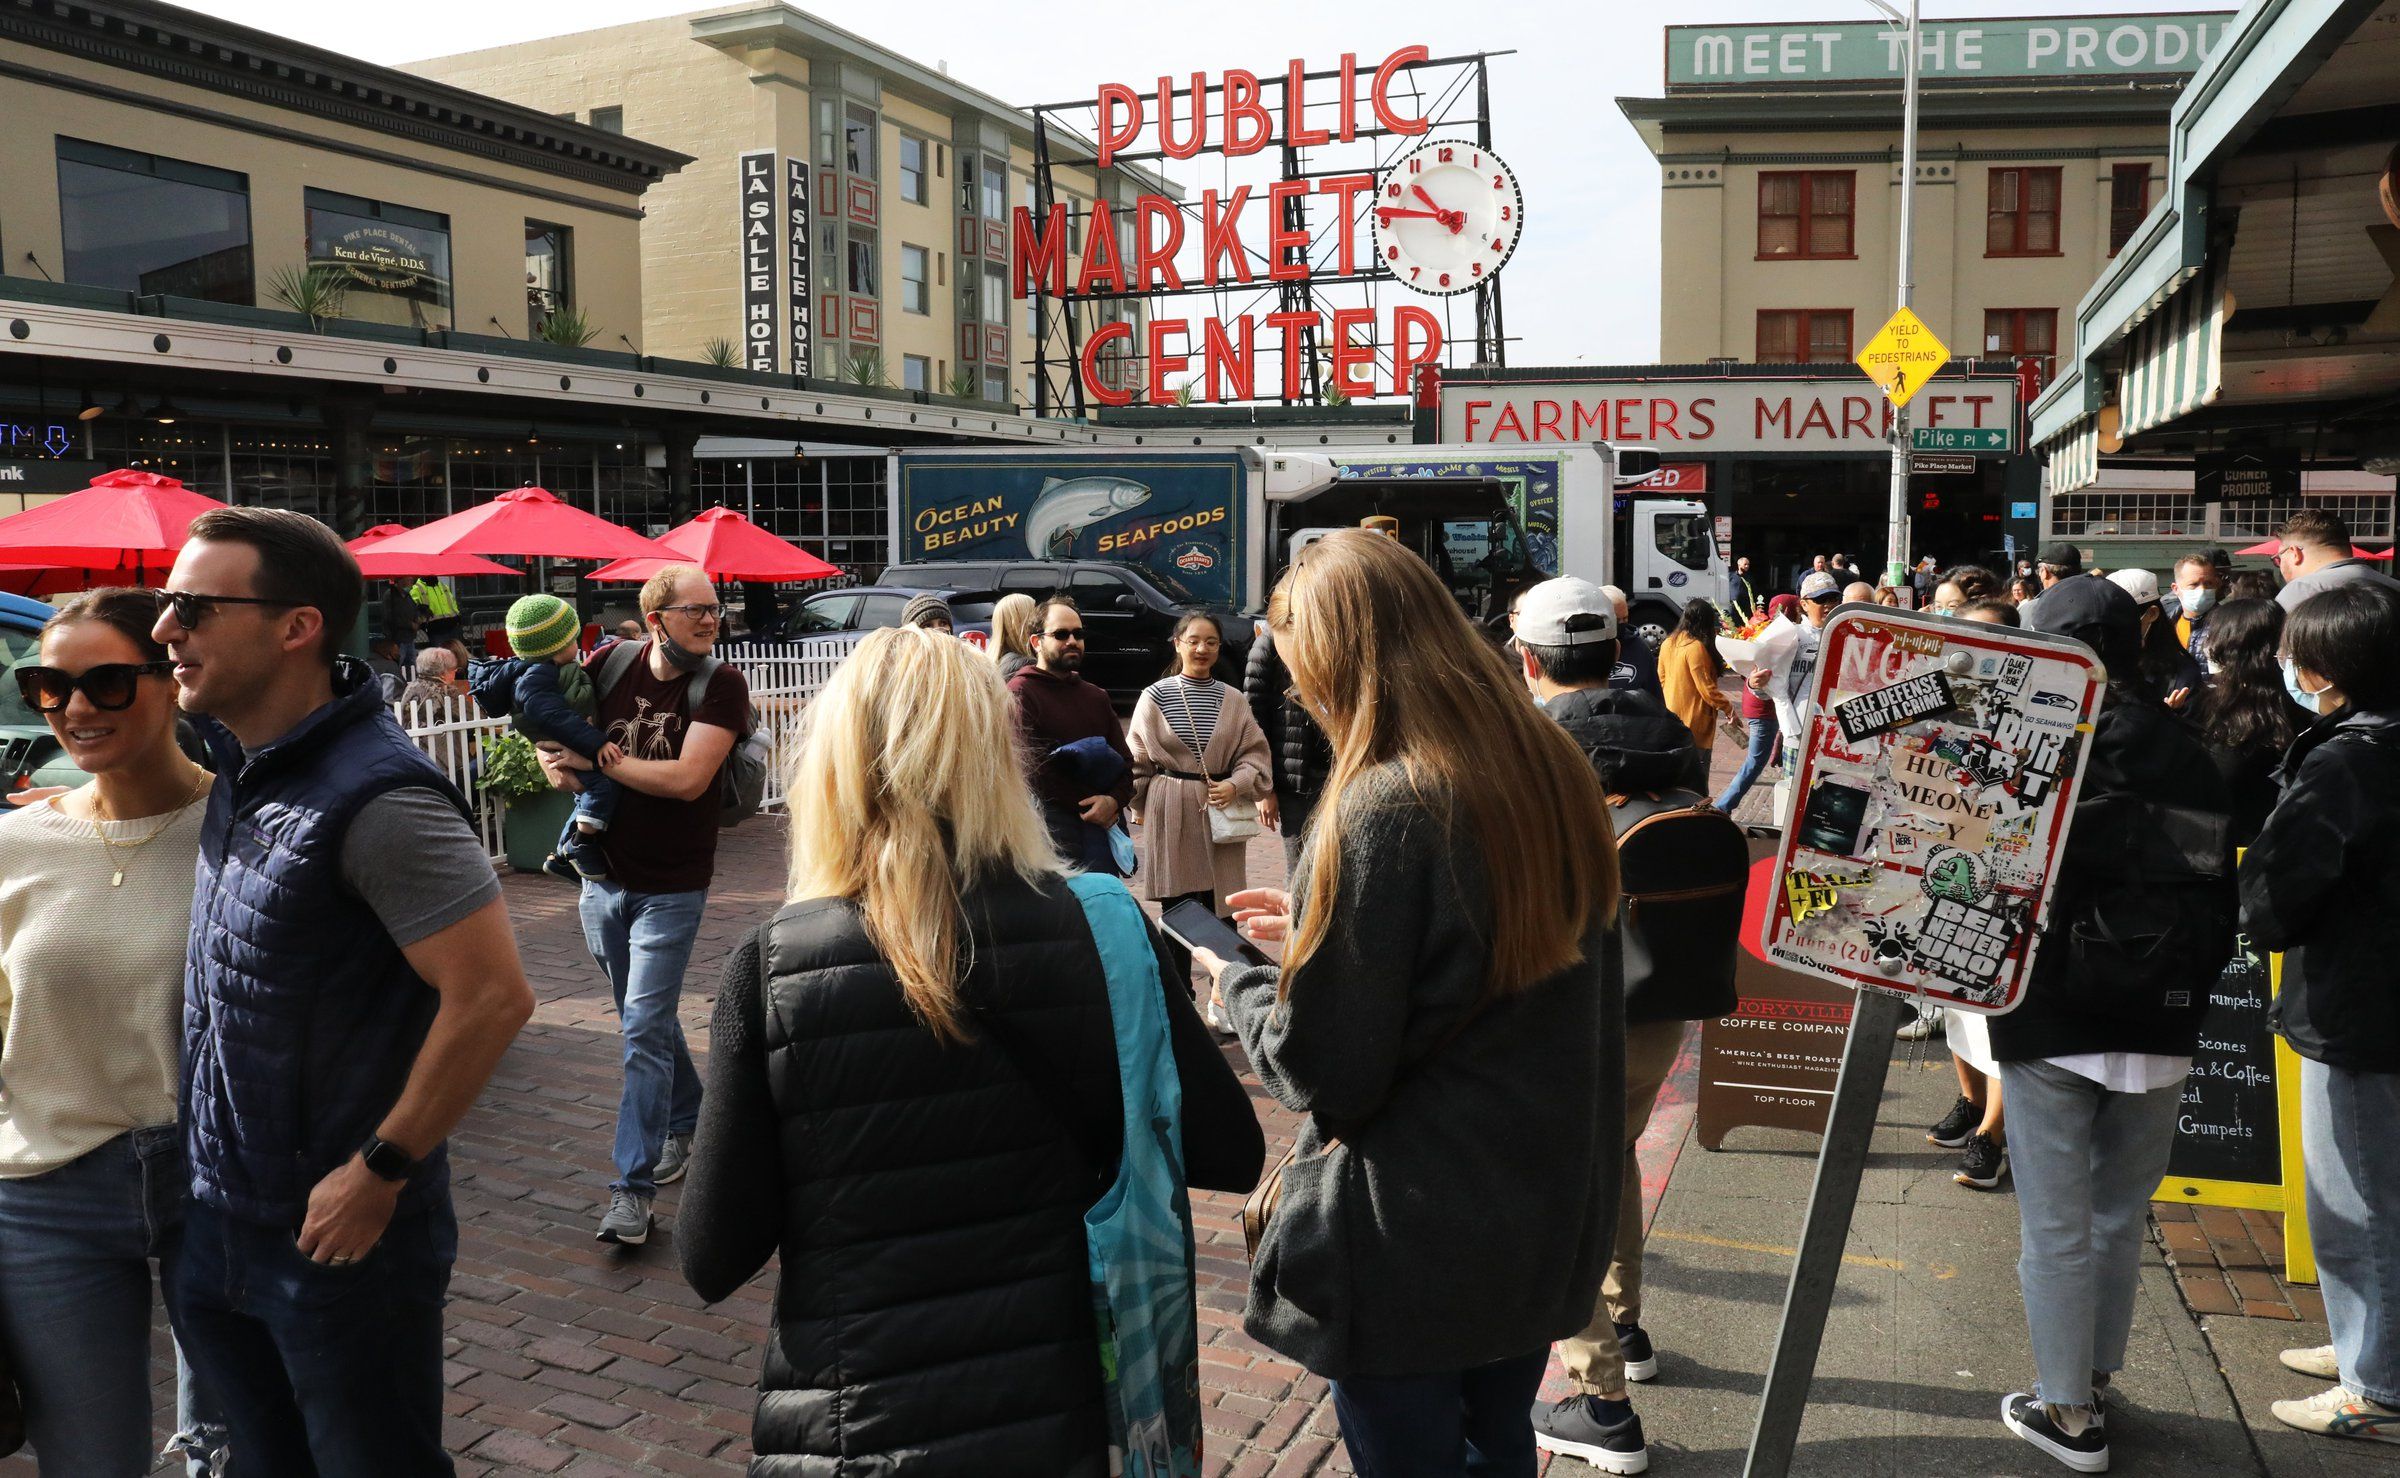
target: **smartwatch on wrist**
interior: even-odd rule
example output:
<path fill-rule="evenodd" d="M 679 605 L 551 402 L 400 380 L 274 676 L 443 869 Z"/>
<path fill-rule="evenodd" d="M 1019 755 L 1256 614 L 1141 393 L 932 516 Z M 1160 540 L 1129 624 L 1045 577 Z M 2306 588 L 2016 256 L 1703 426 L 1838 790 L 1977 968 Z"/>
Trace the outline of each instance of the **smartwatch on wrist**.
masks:
<path fill-rule="evenodd" d="M 360 1152 L 366 1167 L 379 1178 L 389 1182 L 404 1182 L 412 1178 L 420 1168 L 420 1164 L 398 1146 L 371 1135 Z"/>

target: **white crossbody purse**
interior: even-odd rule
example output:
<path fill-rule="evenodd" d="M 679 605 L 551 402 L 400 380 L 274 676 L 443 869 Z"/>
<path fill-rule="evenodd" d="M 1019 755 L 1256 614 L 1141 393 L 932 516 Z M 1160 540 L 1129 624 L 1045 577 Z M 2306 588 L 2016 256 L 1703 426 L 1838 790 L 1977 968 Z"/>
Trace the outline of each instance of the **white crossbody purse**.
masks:
<path fill-rule="evenodd" d="M 1242 797 L 1221 806 L 1204 802 L 1203 808 L 1211 844 L 1227 844 L 1245 841 L 1260 835 L 1262 828 L 1256 801 Z M 1171 690 L 1182 713 L 1185 729 L 1197 732 L 1188 701 L 1182 692 Z M 1209 773 L 1203 752 L 1194 751 L 1194 757 L 1205 783 L 1216 783 Z M 1207 747 L 1205 739 L 1200 749 Z"/>

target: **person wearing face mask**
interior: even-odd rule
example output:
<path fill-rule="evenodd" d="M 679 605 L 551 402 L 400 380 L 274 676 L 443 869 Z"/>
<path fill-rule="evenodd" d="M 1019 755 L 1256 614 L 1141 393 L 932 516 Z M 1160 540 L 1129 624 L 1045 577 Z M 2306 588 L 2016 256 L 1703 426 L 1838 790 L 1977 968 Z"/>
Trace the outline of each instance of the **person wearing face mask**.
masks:
<path fill-rule="evenodd" d="M 2283 761 L 2281 798 L 2247 853 L 2240 871 L 2242 921 L 2257 949 L 2284 953 L 2284 982 L 2271 1010 L 2276 1028 L 2301 1060 L 2301 1128 L 2308 1212 L 2331 1340 L 2328 1346 L 2284 1351 L 2285 1366 L 2334 1384 L 2316 1397 L 2273 1403 L 2276 1419 L 2297 1429 L 2337 1437 L 2400 1444 L 2400 1177 L 2390 1153 L 2390 1126 L 2400 1119 L 2400 994 L 2392 989 L 2389 926 L 2400 906 L 2400 595 L 2361 580 L 2320 593 L 2290 611 L 2280 656 L 2284 683 L 2296 702 L 2317 716 Z"/>
<path fill-rule="evenodd" d="M 2272 601 L 2256 598 L 2230 601 L 2209 613 L 2206 665 L 2208 678 L 2192 710 L 2195 723 L 2234 796 L 2234 845 L 2247 846 L 2264 824 L 2279 795 L 2276 772 L 2289 745 L 2311 717 L 2286 693 L 2278 658 L 2285 622 L 2284 611 Z"/>
<path fill-rule="evenodd" d="M 1942 574 L 1934 586 L 1928 608 L 1934 615 L 1964 616 L 1969 605 L 1998 598 L 2002 590 L 2000 578 L 1987 568 L 1977 565 L 1959 565 Z"/>
<path fill-rule="evenodd" d="M 1758 641 L 1754 668 L 1745 682 L 1753 690 L 1767 695 L 1772 700 L 1785 747 L 1784 766 L 1787 774 L 1795 772 L 1799 746 L 1805 735 L 1804 725 L 1812 713 L 1811 690 L 1823 626 L 1841 600 L 1840 582 L 1829 572 L 1813 572 L 1804 578 L 1799 588 L 1800 621 L 1775 628 Z"/>
<path fill-rule="evenodd" d="M 2158 700 L 2171 710 L 2183 711 L 2202 682 L 2199 666 L 2176 638 L 2174 625 L 2161 600 L 2157 577 L 2146 569 L 2120 570 L 2104 577 L 2132 597 L 2138 609 L 2140 625 L 2139 670 L 2141 678 Z"/>
<path fill-rule="evenodd" d="M 2174 569 L 2174 587 L 2165 600 L 2176 638 L 2195 663 L 2205 664 L 2211 615 L 2221 598 L 2221 577 L 2215 563 L 2206 554 L 2196 553 L 2181 557 Z"/>

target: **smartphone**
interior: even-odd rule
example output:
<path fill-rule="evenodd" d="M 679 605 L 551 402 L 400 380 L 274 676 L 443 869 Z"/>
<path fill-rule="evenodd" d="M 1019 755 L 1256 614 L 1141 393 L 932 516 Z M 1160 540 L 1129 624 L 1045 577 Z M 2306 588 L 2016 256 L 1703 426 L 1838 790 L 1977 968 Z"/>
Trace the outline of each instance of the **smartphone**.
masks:
<path fill-rule="evenodd" d="M 1196 901 L 1184 900 L 1164 911 L 1161 921 L 1162 928 L 1187 949 L 1205 948 L 1228 961 L 1260 966 L 1273 966 L 1276 962 L 1257 946 L 1239 934 L 1230 924 Z"/>

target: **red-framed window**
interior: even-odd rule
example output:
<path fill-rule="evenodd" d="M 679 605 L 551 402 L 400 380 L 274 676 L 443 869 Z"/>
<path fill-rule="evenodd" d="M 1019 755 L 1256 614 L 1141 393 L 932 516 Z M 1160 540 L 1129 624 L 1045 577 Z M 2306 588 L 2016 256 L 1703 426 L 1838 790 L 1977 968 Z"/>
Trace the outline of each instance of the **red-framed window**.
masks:
<path fill-rule="evenodd" d="M 2111 173 L 2109 255 L 2115 256 L 2130 239 L 2151 207 L 2151 166 L 2146 163 L 2114 164 Z"/>
<path fill-rule="evenodd" d="M 2061 168 L 1995 168 L 1989 171 L 1986 257 L 2060 255 Z"/>
<path fill-rule="evenodd" d="M 1759 174 L 1757 259 L 1839 259 L 1854 257 L 1855 171 L 1772 171 Z"/>
<path fill-rule="evenodd" d="M 1847 309 L 1801 309 L 1797 310 L 1762 310 L 1757 313 L 1755 360 L 1760 363 L 1848 363 L 1852 357 L 1852 311 Z"/>
<path fill-rule="evenodd" d="M 2057 309 L 2012 308 L 1987 310 L 1984 317 L 1984 340 L 1982 353 L 1988 357 L 2033 357 L 2040 362 L 2044 382 L 2051 377 L 2057 349 Z"/>

